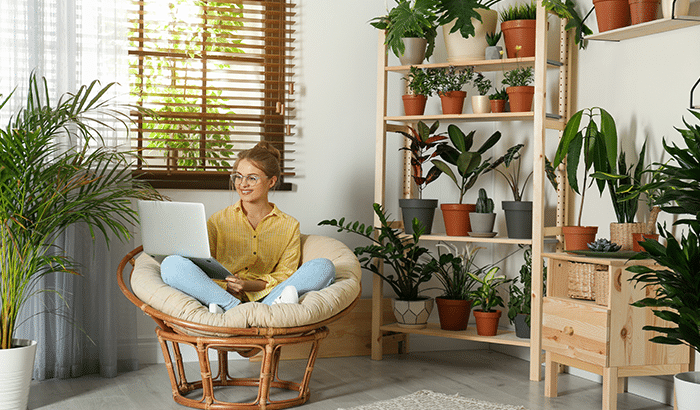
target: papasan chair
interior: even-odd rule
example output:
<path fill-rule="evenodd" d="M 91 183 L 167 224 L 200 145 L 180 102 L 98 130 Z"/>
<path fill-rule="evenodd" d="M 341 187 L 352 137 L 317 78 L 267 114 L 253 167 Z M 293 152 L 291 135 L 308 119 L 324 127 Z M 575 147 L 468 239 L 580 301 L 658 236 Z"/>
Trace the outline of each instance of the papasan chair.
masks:
<path fill-rule="evenodd" d="M 328 335 L 327 325 L 348 313 L 359 300 L 361 269 L 355 254 L 340 241 L 323 236 L 301 235 L 302 262 L 321 257 L 329 258 L 336 267 L 336 280 L 331 286 L 319 291 L 310 292 L 300 297 L 299 304 L 278 304 L 270 306 L 254 302 L 242 304 L 222 314 L 213 314 L 197 300 L 167 285 L 161 280 L 159 263 L 139 247 L 127 254 L 118 267 L 117 278 L 119 286 L 127 298 L 157 322 L 156 333 L 161 346 L 172 387 L 173 398 L 178 403 L 189 407 L 207 409 L 277 409 L 297 406 L 306 402 L 310 395 L 309 385 L 320 341 Z M 281 348 L 285 345 L 310 343 L 311 347 L 303 379 L 298 382 L 280 380 L 278 376 Z M 259 378 L 237 378 L 230 375 L 228 364 L 228 352 L 237 352 L 247 358 L 261 353 L 262 358 Z M 258 386 L 257 398 L 251 402 L 226 402 L 215 399 L 215 386 Z M 197 351 L 202 380 L 187 381 L 181 353 L 180 345 L 190 345 Z M 274 401 L 270 399 L 271 387 L 299 392 L 295 398 Z M 218 353 L 218 374 L 213 377 L 208 353 L 211 348 Z M 126 265 L 133 266 L 129 281 L 124 279 Z M 202 390 L 202 395 L 194 394 L 193 390 Z"/>

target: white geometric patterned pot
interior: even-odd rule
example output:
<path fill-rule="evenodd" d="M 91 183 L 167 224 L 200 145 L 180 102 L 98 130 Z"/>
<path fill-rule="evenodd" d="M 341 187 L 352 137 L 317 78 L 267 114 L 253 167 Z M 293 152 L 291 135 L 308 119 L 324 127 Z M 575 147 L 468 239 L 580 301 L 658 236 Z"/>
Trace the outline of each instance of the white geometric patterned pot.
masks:
<path fill-rule="evenodd" d="M 434 300 L 429 298 L 422 300 L 408 301 L 393 299 L 393 310 L 398 326 L 410 328 L 422 328 L 426 327 L 428 319 L 433 308 Z"/>

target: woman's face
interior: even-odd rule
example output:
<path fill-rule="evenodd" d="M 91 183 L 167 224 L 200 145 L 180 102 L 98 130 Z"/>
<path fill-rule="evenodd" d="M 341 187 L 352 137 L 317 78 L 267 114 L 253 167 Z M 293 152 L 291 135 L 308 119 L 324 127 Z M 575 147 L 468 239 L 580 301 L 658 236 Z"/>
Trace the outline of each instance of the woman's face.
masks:
<path fill-rule="evenodd" d="M 234 178 L 234 182 L 236 191 L 239 195 L 242 201 L 247 202 L 256 202 L 262 200 L 267 201 L 268 191 L 276 184 L 277 177 L 267 177 L 264 172 L 260 169 L 252 162 L 246 159 L 242 159 L 238 164 Z"/>

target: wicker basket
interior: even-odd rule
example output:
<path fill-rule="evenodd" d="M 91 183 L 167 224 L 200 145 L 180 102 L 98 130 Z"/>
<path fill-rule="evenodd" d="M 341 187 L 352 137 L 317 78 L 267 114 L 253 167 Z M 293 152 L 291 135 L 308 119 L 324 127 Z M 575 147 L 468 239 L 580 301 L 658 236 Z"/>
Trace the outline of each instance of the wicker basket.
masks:
<path fill-rule="evenodd" d="M 568 290 L 567 294 L 570 298 L 589 300 L 596 300 L 596 279 L 596 271 L 601 270 L 605 270 L 607 273 L 607 267 L 604 265 L 599 265 L 587 263 L 567 262 L 568 280 Z"/>
<path fill-rule="evenodd" d="M 647 223 L 610 223 L 610 242 L 615 243 L 621 246 L 621 250 L 629 251 L 633 249 L 633 241 L 632 234 L 646 232 L 647 227 Z"/>
<path fill-rule="evenodd" d="M 595 300 L 596 304 L 605 306 L 609 306 L 609 270 L 607 266 L 600 265 L 596 265 L 595 276 Z"/>

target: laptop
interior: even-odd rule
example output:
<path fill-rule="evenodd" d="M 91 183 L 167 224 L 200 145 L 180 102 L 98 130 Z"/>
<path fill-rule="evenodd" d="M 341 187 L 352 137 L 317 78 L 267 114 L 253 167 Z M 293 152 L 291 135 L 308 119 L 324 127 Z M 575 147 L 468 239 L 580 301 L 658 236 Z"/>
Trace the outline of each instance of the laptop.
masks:
<path fill-rule="evenodd" d="M 142 241 L 144 252 L 156 258 L 172 255 L 179 255 L 190 260 L 203 270 L 210 278 L 223 280 L 231 274 L 228 270 L 211 256 L 210 251 L 205 208 L 202 203 L 157 201 L 149 201 L 139 200 L 137 203 L 140 220 Z"/>

